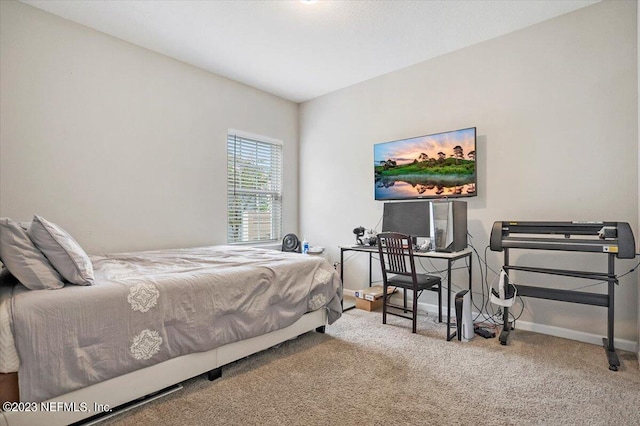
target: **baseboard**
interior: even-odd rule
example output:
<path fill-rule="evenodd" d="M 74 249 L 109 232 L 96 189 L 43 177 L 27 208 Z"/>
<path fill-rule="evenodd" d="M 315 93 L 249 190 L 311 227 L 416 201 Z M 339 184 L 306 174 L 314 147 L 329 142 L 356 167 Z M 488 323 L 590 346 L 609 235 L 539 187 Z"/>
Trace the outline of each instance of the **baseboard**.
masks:
<path fill-rule="evenodd" d="M 518 320 L 515 327 L 519 329 L 583 342 L 601 346 L 603 335 L 590 333 L 564 328 Z M 614 338 L 614 345 L 616 349 L 632 352 L 638 352 L 638 342 L 624 339 Z M 426 312 L 430 313 L 437 314 L 438 308 L 436 305 L 423 303 L 419 303 L 419 308 L 423 308 Z M 446 307 L 444 307 L 443 312 L 446 316 Z M 478 312 L 473 312 L 474 318 Z M 456 315 L 453 311 L 451 315 Z"/>
<path fill-rule="evenodd" d="M 516 324 L 517 329 L 519 329 L 578 341 L 598 345 L 602 345 L 602 335 L 594 334 L 553 326 L 540 324 L 519 320 Z M 624 339 L 614 338 L 614 346 L 618 349 L 630 352 L 637 353 L 640 361 L 640 348 L 638 342 Z M 438 309 L 437 305 L 422 302 L 418 302 L 419 311 L 434 314 L 438 314 Z M 344 294 L 354 296 L 354 290 L 344 289 Z M 401 300 L 401 296 L 393 296 L 393 299 Z M 443 315 L 446 315 L 446 305 L 443 310 Z M 452 306 L 452 316 L 456 315 L 454 314 Z M 474 312 L 474 316 L 478 313 Z"/>
<path fill-rule="evenodd" d="M 539 324 L 518 320 L 515 328 L 569 339 L 598 345 L 602 345 L 602 338 L 605 336 L 552 326 Z M 637 342 L 624 339 L 614 338 L 614 345 L 616 349 L 632 352 L 637 352 L 638 344 Z"/>

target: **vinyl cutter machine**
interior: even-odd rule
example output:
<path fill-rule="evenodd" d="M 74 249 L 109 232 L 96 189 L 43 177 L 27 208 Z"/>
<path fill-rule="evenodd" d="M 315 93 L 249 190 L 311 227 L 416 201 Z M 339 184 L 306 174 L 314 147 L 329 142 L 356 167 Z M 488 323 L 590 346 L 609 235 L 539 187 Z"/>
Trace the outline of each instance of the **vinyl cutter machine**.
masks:
<path fill-rule="evenodd" d="M 609 369 L 616 371 L 620 364 L 614 346 L 614 285 L 619 284 L 614 269 L 615 258 L 632 260 L 635 256 L 635 240 L 629 224 L 625 222 L 602 222 L 598 221 L 578 222 L 535 222 L 502 221 L 494 223 L 490 238 L 490 247 L 492 251 L 504 251 L 504 269 L 507 273 L 511 270 L 604 281 L 608 283 L 608 294 L 591 293 L 580 291 L 517 285 L 517 296 L 524 296 L 606 307 L 608 308 L 608 337 L 603 339 L 604 346 L 609 362 Z M 608 269 L 606 273 L 509 265 L 509 249 L 556 250 L 574 252 L 590 252 L 608 254 Z M 500 343 L 506 346 L 510 331 L 508 307 L 504 307 L 504 323 L 500 338 Z M 504 288 L 509 288 L 509 282 L 504 282 Z M 507 275 L 504 280 L 509 280 Z"/>

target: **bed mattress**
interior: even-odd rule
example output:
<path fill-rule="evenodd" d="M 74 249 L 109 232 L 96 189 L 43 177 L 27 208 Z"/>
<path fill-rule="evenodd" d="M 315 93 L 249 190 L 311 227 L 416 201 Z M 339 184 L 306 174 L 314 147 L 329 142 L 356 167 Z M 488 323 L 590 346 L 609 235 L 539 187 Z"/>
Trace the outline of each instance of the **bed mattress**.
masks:
<path fill-rule="evenodd" d="M 26 291 L 21 284 L 1 285 L 3 301 L 0 305 L 0 334 L 3 344 L 1 365 L 4 370 L 14 368 L 19 357 L 20 401 L 41 401 L 185 354 L 207 351 L 223 345 L 260 335 L 289 326 L 307 312 L 325 308 L 330 324 L 341 315 L 341 287 L 338 275 L 327 261 L 319 257 L 237 246 L 211 247 L 91 256 L 97 281 L 93 286 L 67 286 L 60 290 Z M 11 339 L 16 343 L 12 352 Z"/>
<path fill-rule="evenodd" d="M 29 291 L 23 286 L 16 287 L 17 281 L 12 277 L 5 268 L 0 275 L 0 373 L 10 373 L 18 371 L 19 361 L 11 328 L 11 322 L 9 310 L 9 306 L 11 301 L 11 296 L 17 291 Z"/>

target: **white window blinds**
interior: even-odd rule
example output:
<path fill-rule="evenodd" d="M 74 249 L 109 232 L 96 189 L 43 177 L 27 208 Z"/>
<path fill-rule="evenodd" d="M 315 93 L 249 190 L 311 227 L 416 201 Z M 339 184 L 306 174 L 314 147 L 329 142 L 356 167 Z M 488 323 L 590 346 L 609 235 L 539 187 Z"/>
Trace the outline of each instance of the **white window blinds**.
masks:
<path fill-rule="evenodd" d="M 230 130 L 227 140 L 228 164 L 227 168 L 228 206 L 228 243 L 277 241 L 281 239 L 282 219 L 282 142 L 256 136 L 247 136 Z"/>

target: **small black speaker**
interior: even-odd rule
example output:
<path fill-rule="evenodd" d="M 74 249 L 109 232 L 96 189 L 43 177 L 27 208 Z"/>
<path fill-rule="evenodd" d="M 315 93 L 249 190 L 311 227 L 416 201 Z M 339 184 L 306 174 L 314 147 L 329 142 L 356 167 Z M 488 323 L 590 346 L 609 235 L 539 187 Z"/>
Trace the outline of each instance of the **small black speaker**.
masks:
<path fill-rule="evenodd" d="M 288 234 L 284 236 L 282 243 L 282 252 L 300 252 L 300 243 L 298 237 L 294 234 Z"/>

